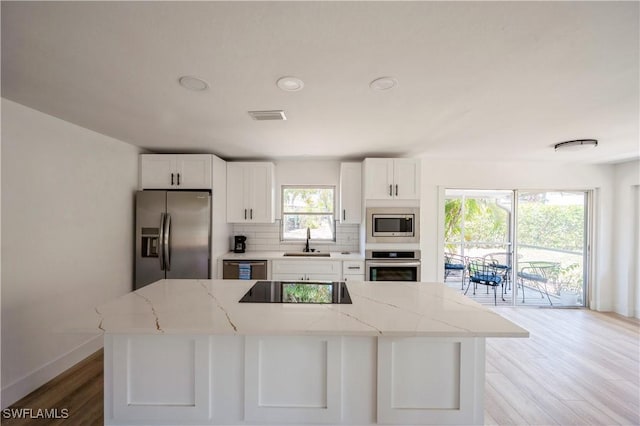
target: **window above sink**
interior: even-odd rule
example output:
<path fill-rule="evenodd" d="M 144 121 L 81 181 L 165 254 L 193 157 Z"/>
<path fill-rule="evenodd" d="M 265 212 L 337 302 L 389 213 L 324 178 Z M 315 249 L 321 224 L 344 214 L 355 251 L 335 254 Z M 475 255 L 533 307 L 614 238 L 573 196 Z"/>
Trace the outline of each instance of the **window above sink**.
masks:
<path fill-rule="evenodd" d="M 307 241 L 307 228 L 310 228 L 310 242 L 332 242 L 336 240 L 335 206 L 335 186 L 296 186 L 282 185 L 282 222 L 280 232 L 281 241 L 296 242 Z M 294 256 L 324 256 L 324 254 L 315 254 L 311 252 L 289 255 Z"/>

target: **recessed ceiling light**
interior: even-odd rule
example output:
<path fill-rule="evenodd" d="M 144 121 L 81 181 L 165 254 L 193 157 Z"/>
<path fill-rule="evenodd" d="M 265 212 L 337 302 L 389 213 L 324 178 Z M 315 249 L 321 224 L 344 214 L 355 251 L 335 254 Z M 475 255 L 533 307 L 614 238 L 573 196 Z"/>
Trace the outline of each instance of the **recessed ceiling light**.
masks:
<path fill-rule="evenodd" d="M 284 91 L 297 91 L 301 90 L 304 86 L 304 82 L 300 79 L 295 77 L 290 77 L 289 76 L 278 79 L 276 83 L 279 88 Z"/>
<path fill-rule="evenodd" d="M 370 82 L 370 88 L 374 90 L 380 91 L 384 91 L 392 89 L 396 87 L 398 83 L 396 79 L 392 77 L 380 77 Z"/>
<path fill-rule="evenodd" d="M 565 151 L 573 151 L 582 150 L 590 148 L 594 148 L 598 145 L 598 141 L 594 139 L 577 139 L 579 140 L 574 140 L 558 143 L 554 145 L 555 152 L 560 150 Z"/>
<path fill-rule="evenodd" d="M 199 78 L 191 76 L 181 76 L 178 81 L 181 86 L 187 89 L 195 91 L 201 91 L 205 90 L 210 86 L 207 82 Z"/>

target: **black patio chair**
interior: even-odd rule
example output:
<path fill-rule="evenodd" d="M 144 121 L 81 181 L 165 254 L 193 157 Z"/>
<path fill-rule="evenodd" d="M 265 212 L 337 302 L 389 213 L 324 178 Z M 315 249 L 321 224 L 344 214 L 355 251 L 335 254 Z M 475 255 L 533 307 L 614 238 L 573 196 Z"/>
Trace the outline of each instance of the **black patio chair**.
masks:
<path fill-rule="evenodd" d="M 511 281 L 512 259 L 512 252 L 496 252 L 494 253 L 489 253 L 483 256 L 485 261 L 493 263 L 496 268 L 502 272 L 502 276 L 504 284 L 505 290 L 511 290 Z"/>
<path fill-rule="evenodd" d="M 456 271 L 460 272 L 461 276 L 461 290 L 465 289 L 464 288 L 466 271 L 467 267 L 467 259 L 463 256 L 451 253 L 445 253 L 444 267 L 445 269 L 444 281 L 446 282 L 447 277 L 453 272 Z"/>
<path fill-rule="evenodd" d="M 469 277 L 469 283 L 465 291 L 465 295 L 473 282 L 474 288 L 473 292 L 474 296 L 477 284 L 485 285 L 488 288 L 493 286 L 494 296 L 494 305 L 497 305 L 497 287 L 501 285 L 501 298 L 504 302 L 504 289 L 502 276 L 502 272 L 496 268 L 493 262 L 488 262 L 481 258 L 471 258 L 468 263 Z"/>

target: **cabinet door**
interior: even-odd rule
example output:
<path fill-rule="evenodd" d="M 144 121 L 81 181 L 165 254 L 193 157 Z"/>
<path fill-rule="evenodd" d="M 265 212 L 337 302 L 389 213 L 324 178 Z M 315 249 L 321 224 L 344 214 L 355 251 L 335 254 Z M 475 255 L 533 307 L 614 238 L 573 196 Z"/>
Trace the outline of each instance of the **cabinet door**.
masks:
<path fill-rule="evenodd" d="M 393 190 L 394 198 L 399 199 L 420 199 L 420 159 L 394 159 L 394 185 Z"/>
<path fill-rule="evenodd" d="M 303 273 L 273 273 L 272 276 L 272 280 L 277 281 L 290 281 L 294 282 L 298 281 L 302 281 L 306 280 L 306 275 Z"/>
<path fill-rule="evenodd" d="M 393 159 L 369 158 L 364 160 L 364 175 L 365 199 L 389 199 L 393 198 Z"/>
<path fill-rule="evenodd" d="M 315 281 L 339 281 L 342 279 L 341 278 L 340 274 L 332 273 L 310 273 L 306 275 L 308 280 Z"/>
<path fill-rule="evenodd" d="M 183 155 L 177 155 L 177 170 L 179 181 L 176 182 L 180 189 L 212 189 L 212 157 L 208 154 L 185 154 Z"/>
<path fill-rule="evenodd" d="M 227 223 L 235 223 L 246 222 L 248 218 L 246 203 L 248 197 L 246 185 L 245 173 L 246 167 L 240 163 L 229 162 L 227 165 Z"/>
<path fill-rule="evenodd" d="M 169 189 L 176 188 L 176 155 L 154 154 L 142 154 L 140 157 L 140 189 Z M 172 185 L 172 172 L 174 180 Z"/>
<path fill-rule="evenodd" d="M 361 224 L 362 200 L 362 163 L 341 163 L 340 178 L 340 221 L 345 224 Z"/>
<path fill-rule="evenodd" d="M 364 282 L 365 280 L 365 276 L 364 274 L 360 275 L 356 275 L 348 274 L 349 275 L 344 275 L 343 280 L 345 282 Z"/>
<path fill-rule="evenodd" d="M 247 207 L 249 209 L 248 216 L 248 221 L 252 223 L 274 223 L 274 217 L 274 167 L 273 163 L 253 163 L 248 166 L 248 191 L 249 197 Z"/>

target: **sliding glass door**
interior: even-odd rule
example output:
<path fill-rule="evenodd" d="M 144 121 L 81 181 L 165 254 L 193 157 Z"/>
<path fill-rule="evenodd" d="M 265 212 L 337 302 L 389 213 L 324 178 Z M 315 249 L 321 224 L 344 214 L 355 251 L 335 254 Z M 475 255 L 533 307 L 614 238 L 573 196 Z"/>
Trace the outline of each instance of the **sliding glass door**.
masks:
<path fill-rule="evenodd" d="M 519 191 L 517 196 L 516 275 L 516 303 L 532 304 L 543 306 L 585 306 L 587 291 L 586 287 L 588 266 L 588 193 L 584 191 Z"/>
<path fill-rule="evenodd" d="M 561 307 L 574 307 L 585 306 L 587 298 L 587 288 L 589 225 L 589 191 L 530 191 L 446 189 L 444 207 L 445 283 L 464 292 L 464 275 L 459 265 L 460 259 L 468 265 L 471 259 L 494 264 L 503 279 L 500 287 L 501 297 L 497 298 L 497 304 Z M 483 291 L 467 291 L 467 295 L 482 303 L 494 304 L 493 293 L 483 287 Z"/>

